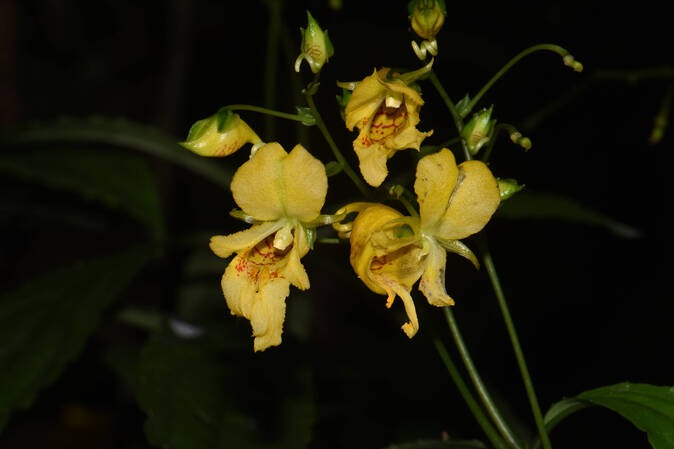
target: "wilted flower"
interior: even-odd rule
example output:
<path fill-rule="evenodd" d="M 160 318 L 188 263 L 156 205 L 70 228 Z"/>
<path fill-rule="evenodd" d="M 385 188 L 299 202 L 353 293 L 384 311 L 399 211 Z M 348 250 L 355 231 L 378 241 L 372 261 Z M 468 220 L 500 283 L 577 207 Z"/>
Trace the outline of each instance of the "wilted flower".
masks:
<path fill-rule="evenodd" d="M 246 216 L 246 221 L 254 223 L 251 228 L 228 235 L 218 235 L 211 238 L 210 248 L 218 257 L 226 258 L 236 253 L 223 274 L 221 285 L 228 306 L 232 314 L 242 316 L 250 320 L 254 338 L 254 351 L 261 351 L 280 344 L 286 308 L 285 301 L 290 291 L 291 284 L 302 290 L 310 288 L 308 276 L 300 260 L 310 249 L 313 243 L 313 232 L 327 193 L 327 178 L 324 165 L 299 144 L 288 154 L 279 143 L 270 143 L 261 147 L 249 160 L 239 167 L 232 180 L 231 189 L 235 201 Z"/>
<path fill-rule="evenodd" d="M 419 149 L 421 142 L 434 131 L 422 132 L 415 127 L 420 122 L 419 109 L 424 103 L 419 92 L 408 85 L 431 68 L 431 63 L 422 69 L 402 75 L 392 74 L 390 68 L 384 68 L 372 74 L 356 84 L 345 108 L 345 118 L 346 126 L 350 131 L 357 127 L 360 133 L 352 143 L 359 160 L 360 171 L 366 182 L 375 187 L 381 185 L 388 173 L 387 162 L 397 151 L 405 149 Z"/>
<path fill-rule="evenodd" d="M 443 148 L 440 152 L 422 158 L 417 167 L 414 189 L 419 203 L 419 216 L 405 216 L 396 210 L 384 205 L 375 203 L 353 203 L 342 208 L 338 213 L 359 212 L 350 227 L 350 261 L 354 270 L 367 287 L 374 292 L 388 296 L 386 304 L 389 308 L 397 295 L 402 299 L 409 321 L 401 327 L 410 339 L 418 332 L 419 325 L 411 293 L 412 286 L 420 279 L 419 288 L 431 306 L 449 306 L 455 303 L 445 290 L 446 251 L 450 251 L 467 258 L 478 268 L 478 262 L 471 250 L 459 240 L 479 232 L 487 223 L 500 203 L 500 194 L 497 182 L 484 162 L 472 160 L 456 165 L 452 151 Z"/>
<path fill-rule="evenodd" d="M 186 141 L 178 143 L 183 147 L 202 156 L 211 157 L 221 157 L 230 155 L 247 143 L 252 143 L 256 147 L 264 143 L 258 136 L 237 114 L 226 108 L 207 118 L 195 122 L 190 129 Z"/>

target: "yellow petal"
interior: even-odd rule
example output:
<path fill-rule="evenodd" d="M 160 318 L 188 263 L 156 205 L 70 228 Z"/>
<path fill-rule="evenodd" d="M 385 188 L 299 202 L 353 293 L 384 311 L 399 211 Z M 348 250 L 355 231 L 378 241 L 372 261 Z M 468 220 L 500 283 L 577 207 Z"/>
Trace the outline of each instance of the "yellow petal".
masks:
<path fill-rule="evenodd" d="M 218 130 L 219 113 L 205 119 L 197 121 L 190 130 L 187 140 L 178 144 L 202 156 L 211 157 L 221 157 L 230 155 L 247 143 L 257 144 L 262 142 L 255 132 L 241 119 L 239 115 L 229 111 L 224 112 L 226 122 L 223 130 Z"/>
<path fill-rule="evenodd" d="M 271 346 L 280 345 L 285 315 L 285 300 L 289 294 L 289 283 L 286 279 L 280 278 L 270 279 L 262 285 L 252 282 L 247 272 L 239 270 L 241 260 L 240 256 L 236 256 L 227 268 L 222 279 L 222 288 L 228 307 L 233 315 L 238 315 L 250 320 L 254 338 L 254 351 L 262 351 Z"/>
<path fill-rule="evenodd" d="M 382 184 L 388 174 L 387 162 L 389 152 L 386 148 L 379 144 L 364 145 L 360 137 L 354 141 L 354 149 L 359 159 L 359 167 L 361 174 L 366 182 L 373 187 L 377 187 Z"/>
<path fill-rule="evenodd" d="M 323 164 L 300 145 L 295 146 L 289 155 L 280 144 L 273 142 L 260 147 L 254 155 L 238 169 L 233 178 L 231 188 L 234 200 L 245 213 L 259 220 L 276 220 L 284 216 L 297 218 L 301 221 L 310 221 L 319 215 L 327 193 L 327 176 Z"/>
<path fill-rule="evenodd" d="M 385 97 L 386 91 L 386 87 L 380 80 L 376 69 L 372 75 L 368 76 L 358 83 L 353 91 L 345 108 L 345 122 L 347 129 L 352 130 L 357 125 L 361 125 L 372 117 L 379 108 Z M 383 69 L 379 72 L 385 76 L 390 69 Z"/>
<path fill-rule="evenodd" d="M 425 226 L 434 226 L 444 214 L 457 181 L 459 172 L 453 153 L 448 148 L 443 148 L 438 152 L 424 157 L 417 163 L 416 176 L 414 188 L 419 203 L 421 223 Z"/>
<path fill-rule="evenodd" d="M 498 207 L 500 200 L 500 191 L 496 180 L 489 169 L 483 162 L 475 160 L 463 162 L 457 166 L 452 152 L 445 148 L 436 153 L 426 156 L 418 163 L 414 188 L 419 202 L 421 223 L 424 231 L 444 240 L 459 240 L 478 232 L 484 227 Z"/>
<path fill-rule="evenodd" d="M 419 289 L 427 299 L 430 304 L 438 307 L 455 305 L 453 299 L 447 294 L 445 284 L 446 256 L 446 250 L 432 240 L 427 239 L 426 243 L 428 246 L 428 254 L 425 260 L 425 264 L 424 271 L 419 284 Z"/>
<path fill-rule="evenodd" d="M 221 258 L 228 258 L 232 253 L 255 247 L 260 242 L 284 226 L 283 220 L 274 222 L 266 222 L 252 226 L 251 228 L 228 235 L 218 235 L 211 237 L 209 246 L 214 253 Z"/>
<path fill-rule="evenodd" d="M 439 238 L 450 240 L 459 240 L 478 232 L 488 223 L 500 203 L 500 191 L 496 180 L 487 166 L 482 161 L 472 160 L 464 162 L 459 165 L 459 175 L 457 185 L 451 197 L 447 208 L 435 232 Z"/>

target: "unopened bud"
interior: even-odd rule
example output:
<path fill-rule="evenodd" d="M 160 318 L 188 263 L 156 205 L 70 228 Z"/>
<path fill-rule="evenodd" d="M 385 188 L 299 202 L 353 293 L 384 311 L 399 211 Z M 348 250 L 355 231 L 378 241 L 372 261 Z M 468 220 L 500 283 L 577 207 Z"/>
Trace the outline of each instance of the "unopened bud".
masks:
<path fill-rule="evenodd" d="M 299 28 L 302 36 L 301 47 L 301 54 L 297 57 L 294 67 L 296 72 L 299 72 L 302 60 L 306 60 L 314 74 L 318 73 L 322 67 L 334 53 L 334 48 L 328 36 L 328 32 L 322 30 L 311 14 L 307 11 L 308 24 L 306 29 Z"/>
<path fill-rule="evenodd" d="M 524 188 L 524 185 L 518 184 L 516 180 L 511 178 L 507 179 L 502 179 L 498 178 L 497 181 L 500 193 L 501 202 L 511 197 L 518 192 Z"/>
<path fill-rule="evenodd" d="M 475 155 L 490 139 L 493 133 L 495 122 L 491 117 L 493 106 L 488 109 L 484 109 L 474 114 L 470 121 L 463 127 L 461 134 L 467 145 L 471 155 Z"/>
<path fill-rule="evenodd" d="M 252 129 L 241 119 L 239 115 L 226 108 L 209 117 L 195 122 L 190 129 L 186 141 L 178 143 L 183 147 L 202 156 L 211 157 L 221 157 L 230 155 L 247 143 L 258 145 L 263 142 Z"/>
<path fill-rule="evenodd" d="M 419 37 L 432 41 L 441 29 L 445 21 L 446 12 L 446 8 L 444 0 L 411 0 L 408 4 L 408 12 L 412 28 Z"/>

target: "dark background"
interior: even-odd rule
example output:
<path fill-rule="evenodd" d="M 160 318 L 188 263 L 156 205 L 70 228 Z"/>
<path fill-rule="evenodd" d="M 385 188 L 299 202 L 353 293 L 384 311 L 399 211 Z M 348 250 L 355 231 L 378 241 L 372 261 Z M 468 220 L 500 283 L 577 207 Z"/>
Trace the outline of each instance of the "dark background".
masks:
<path fill-rule="evenodd" d="M 491 163 L 496 176 L 516 178 L 532 190 L 564 194 L 593 209 L 639 230 L 641 237 L 628 239 L 589 225 L 541 221 L 514 221 L 497 218 L 487 227 L 490 243 L 543 410 L 560 399 L 595 387 L 625 381 L 672 385 L 672 302 L 669 255 L 671 240 L 669 230 L 671 133 L 655 146 L 648 143 L 654 118 L 673 79 L 672 21 L 657 3 L 569 2 L 465 2 L 448 4 L 447 22 L 438 37 L 440 52 L 434 67 L 453 101 L 476 91 L 508 60 L 529 45 L 546 42 L 565 46 L 586 68 L 580 75 L 563 66 L 557 54 L 540 52 L 522 60 L 493 87 L 481 106 L 495 105 L 495 118 L 519 127 L 534 143 L 527 154 L 502 137 Z M 279 40 L 275 69 L 265 57 L 269 8 L 264 1 L 34 1 L 0 0 L 0 125 L 8 127 L 65 116 L 123 117 L 156 127 L 182 141 L 192 123 L 229 103 L 263 104 L 265 72 L 277 72 L 276 109 L 289 111 L 302 102 L 297 89 L 310 80 L 306 65 L 298 75 L 292 69 L 307 8 L 330 35 L 336 52 L 326 67 L 317 99 L 332 130 L 342 129 L 334 102 L 334 81 L 357 81 L 383 65 L 415 69 L 419 64 L 412 52 L 405 2 L 345 0 L 341 10 L 332 10 L 326 2 L 289 1 L 282 7 L 287 40 Z M 307 341 L 296 342 L 293 335 L 284 336 L 284 347 L 261 353 L 255 364 L 261 371 L 285 362 L 284 355 L 302 353 L 315 370 L 318 413 L 312 448 L 381 448 L 391 444 L 439 437 L 444 431 L 457 438 L 473 438 L 481 435 L 432 347 L 431 337 L 449 338 L 440 314 L 416 300 L 423 331 L 410 342 L 398 329 L 402 317 L 384 309 L 382 299 L 370 294 L 348 273 L 335 272 L 323 259 L 345 258 L 344 247 L 328 248 L 305 258 L 315 295 Z M 87 404 L 117 422 L 115 430 L 86 442 L 87 447 L 143 447 L 143 414 L 131 406 L 119 407 L 119 380 L 98 361 L 94 344 L 41 397 L 33 410 L 18 413 L 0 438 L 0 448 L 22 448 L 57 426 L 65 403 Z M 475 272 L 466 261 L 448 257 L 447 289 L 457 301 L 455 313 L 485 381 L 523 425 L 531 426 L 530 414 L 507 337 L 484 271 Z M 231 200 L 182 169 L 158 165 L 157 169 L 172 234 L 204 229 L 222 233 L 223 224 L 230 225 Z M 551 435 L 555 448 L 614 447 L 647 447 L 646 436 L 613 413 L 594 408 L 568 419 Z M 429 83 L 425 85 L 421 130 L 434 129 L 438 141 L 455 135 L 448 115 Z M 240 113 L 268 141 L 272 135 L 288 149 L 296 143 L 296 128 L 285 122 L 267 122 L 261 115 Z M 185 260 L 179 254 L 158 264 L 150 283 L 172 278 Z M 352 199 L 345 179 L 330 178 L 329 205 Z M 330 159 L 319 134 L 312 127 L 303 144 Z M 655 67 L 669 67 L 657 76 L 624 76 Z M 348 148 L 353 135 L 346 131 L 335 136 L 342 148 Z M 22 277 L 5 252 L 3 267 Z M 556 100 L 560 106 L 545 115 L 536 113 Z M 233 319 L 223 306 L 222 322 Z M 21 267 L 32 263 L 24 258 L 15 262 Z M 245 324 L 240 326 L 242 339 L 249 333 Z M 172 295 L 168 286 L 160 294 Z"/>

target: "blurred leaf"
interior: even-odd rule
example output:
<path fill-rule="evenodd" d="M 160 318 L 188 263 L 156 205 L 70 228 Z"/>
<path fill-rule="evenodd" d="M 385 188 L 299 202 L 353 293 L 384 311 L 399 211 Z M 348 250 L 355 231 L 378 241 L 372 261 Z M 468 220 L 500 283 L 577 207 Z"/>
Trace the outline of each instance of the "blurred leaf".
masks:
<path fill-rule="evenodd" d="M 145 430 L 149 442 L 154 446 L 169 449 L 269 449 L 273 448 L 300 449 L 307 446 L 315 413 L 311 396 L 306 393 L 311 380 L 307 371 L 301 368 L 293 370 L 292 375 L 298 377 L 295 384 L 284 379 L 282 373 L 272 368 L 259 359 L 267 354 L 252 353 L 251 344 L 246 344 L 244 352 L 224 351 L 222 345 L 206 337 L 182 339 L 168 333 L 154 335 L 142 352 L 139 370 L 138 395 L 139 405 L 147 414 Z M 275 423 L 269 421 L 269 416 L 262 422 L 255 412 L 256 406 L 260 406 L 279 420 Z M 269 369 L 270 373 L 262 373 L 256 368 L 253 375 L 248 371 L 256 362 Z M 268 442 L 270 428 L 279 428 L 275 443 Z M 276 390 L 272 393 L 266 392 L 270 388 Z"/>
<path fill-rule="evenodd" d="M 29 407 L 40 390 L 58 377 L 66 365 L 80 353 L 88 337 L 97 326 L 101 313 L 128 285 L 148 260 L 150 254 L 146 249 L 138 248 L 109 256 L 60 268 L 16 290 L 0 296 L 0 339 L 3 343 L 0 351 L 0 430 L 4 427 L 11 412 L 16 409 Z"/>
<path fill-rule="evenodd" d="M 146 226 L 155 240 L 159 241 L 163 239 L 165 229 L 158 192 L 151 173 L 144 160 L 137 156 L 119 151 L 95 151 L 91 149 L 43 149 L 0 152 L 0 170 L 51 188 L 67 190 L 91 199 L 100 201 L 108 206 L 124 210 L 130 215 Z"/>
<path fill-rule="evenodd" d="M 536 193 L 525 190 L 503 202 L 497 211 L 497 215 L 509 219 L 544 219 L 557 220 L 603 227 L 609 231 L 621 237 L 628 238 L 638 238 L 641 234 L 639 230 L 599 213 L 584 206 L 572 199 L 561 195 L 545 193 Z"/>
<path fill-rule="evenodd" d="M 546 425 L 550 430 L 561 420 L 572 413 L 591 405 L 597 405 L 602 406 L 620 414 L 639 429 L 647 433 L 649 442 L 654 449 L 674 449 L 674 387 L 632 383 L 625 382 L 586 391 L 581 393 L 574 398 L 565 399 L 553 405 L 544 418 Z"/>
<path fill-rule="evenodd" d="M 477 440 L 453 440 L 422 440 L 412 443 L 396 444 L 388 446 L 384 449 L 486 449 L 485 444 Z"/>
<path fill-rule="evenodd" d="M 0 136 L 0 144 L 58 143 L 63 142 L 101 143 L 134 150 L 142 152 L 181 166 L 228 190 L 233 173 L 231 169 L 218 165 L 215 161 L 197 155 L 183 148 L 177 144 L 178 140 L 160 131 L 159 129 L 120 118 L 97 117 L 83 118 L 64 118 L 57 120 L 35 124 L 21 128 L 5 130 Z"/>

